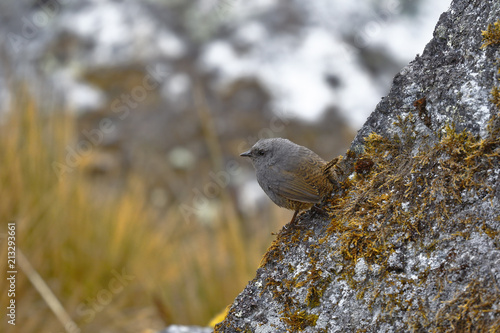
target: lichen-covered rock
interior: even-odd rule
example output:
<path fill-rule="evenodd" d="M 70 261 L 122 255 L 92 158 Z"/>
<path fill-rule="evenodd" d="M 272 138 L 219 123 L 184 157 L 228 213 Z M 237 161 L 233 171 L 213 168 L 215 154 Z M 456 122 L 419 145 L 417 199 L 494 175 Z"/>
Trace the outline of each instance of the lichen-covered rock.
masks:
<path fill-rule="evenodd" d="M 496 22 L 500 17 L 500 3 L 495 0 L 456 0 L 438 22 L 433 38 L 422 54 L 396 76 L 391 92 L 380 103 L 358 134 L 347 154 L 332 169 L 331 179 L 335 186 L 335 192 L 321 204 L 326 215 L 313 210 L 302 214 L 296 224 L 284 226 L 265 255 L 255 278 L 235 300 L 225 320 L 215 327 L 218 332 L 500 332 L 500 179 L 499 48 Z"/>

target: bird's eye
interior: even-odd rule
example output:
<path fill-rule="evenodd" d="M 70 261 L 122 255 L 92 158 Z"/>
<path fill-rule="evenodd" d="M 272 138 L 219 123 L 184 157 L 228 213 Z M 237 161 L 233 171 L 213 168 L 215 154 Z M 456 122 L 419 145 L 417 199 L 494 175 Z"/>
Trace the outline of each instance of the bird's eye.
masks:
<path fill-rule="evenodd" d="M 256 151 L 256 153 L 258 156 L 262 156 L 266 153 L 262 150 L 260 149 Z"/>

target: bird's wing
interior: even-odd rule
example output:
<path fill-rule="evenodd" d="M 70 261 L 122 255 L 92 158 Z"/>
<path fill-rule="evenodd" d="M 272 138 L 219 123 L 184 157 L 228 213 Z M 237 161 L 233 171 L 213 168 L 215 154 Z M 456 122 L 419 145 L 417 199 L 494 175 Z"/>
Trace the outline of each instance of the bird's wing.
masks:
<path fill-rule="evenodd" d="M 311 185 L 310 179 L 314 178 L 320 170 L 318 166 L 309 168 L 304 164 L 297 166 L 292 170 L 287 170 L 282 168 L 278 168 L 274 165 L 269 167 L 269 186 L 273 189 L 275 193 L 278 193 L 288 199 L 301 202 L 316 203 L 321 199 L 318 189 Z"/>

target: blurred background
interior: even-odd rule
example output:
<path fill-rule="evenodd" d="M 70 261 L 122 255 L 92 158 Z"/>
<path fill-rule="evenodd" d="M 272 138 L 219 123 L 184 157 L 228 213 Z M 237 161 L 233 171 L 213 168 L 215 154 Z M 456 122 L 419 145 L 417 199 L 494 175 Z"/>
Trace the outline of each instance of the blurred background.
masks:
<path fill-rule="evenodd" d="M 7 273 L 7 223 L 16 223 L 16 327 L 7 324 L 8 280 L 0 280 L 1 332 L 151 332 L 172 324 L 207 325 L 211 318 L 224 309 L 254 276 L 261 258 L 282 226 L 290 220 L 292 212 L 274 206 L 258 186 L 250 162 L 237 156 L 262 137 L 285 137 L 312 149 L 327 160 L 345 152 L 356 132 L 389 89 L 393 76 L 425 48 L 440 14 L 448 8 L 450 0 L 317 0 L 308 2 L 295 0 L 142 0 L 3 0 L 0 4 L 0 224 L 0 269 Z"/>

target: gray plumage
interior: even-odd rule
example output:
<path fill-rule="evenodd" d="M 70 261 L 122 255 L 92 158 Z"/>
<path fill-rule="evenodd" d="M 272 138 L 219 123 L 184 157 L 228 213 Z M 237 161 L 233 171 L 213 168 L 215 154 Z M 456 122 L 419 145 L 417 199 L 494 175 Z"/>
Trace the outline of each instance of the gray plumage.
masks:
<path fill-rule="evenodd" d="M 332 186 L 325 175 L 324 170 L 326 162 L 314 152 L 307 148 L 296 144 L 286 139 L 280 138 L 274 138 L 270 139 L 261 139 L 249 150 L 240 155 L 245 156 L 250 158 L 256 170 L 257 181 L 264 191 L 274 203 L 281 207 L 289 209 L 295 210 L 293 221 L 299 210 L 308 209 L 314 204 L 320 202 L 323 196 L 331 191 Z"/>

